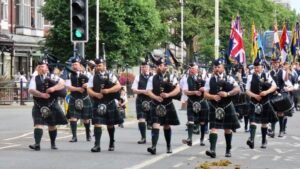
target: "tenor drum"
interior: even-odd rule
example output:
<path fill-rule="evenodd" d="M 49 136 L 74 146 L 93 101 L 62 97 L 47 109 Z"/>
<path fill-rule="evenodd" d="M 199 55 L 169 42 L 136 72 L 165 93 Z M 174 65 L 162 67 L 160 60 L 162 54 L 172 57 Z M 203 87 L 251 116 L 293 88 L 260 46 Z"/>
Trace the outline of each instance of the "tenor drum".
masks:
<path fill-rule="evenodd" d="M 271 104 L 273 107 L 273 109 L 277 112 L 282 112 L 286 113 L 290 111 L 294 108 L 294 103 L 291 97 L 288 93 L 279 93 L 278 95 L 274 96 L 271 100 Z"/>

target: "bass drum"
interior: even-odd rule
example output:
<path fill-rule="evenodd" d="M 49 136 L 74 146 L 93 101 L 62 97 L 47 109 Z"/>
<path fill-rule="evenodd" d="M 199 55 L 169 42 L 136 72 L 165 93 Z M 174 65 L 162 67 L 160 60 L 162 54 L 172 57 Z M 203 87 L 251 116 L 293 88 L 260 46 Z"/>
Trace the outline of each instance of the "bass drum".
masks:
<path fill-rule="evenodd" d="M 270 100 L 272 107 L 273 105 L 273 109 L 277 112 L 280 112 L 287 113 L 293 110 L 294 106 L 294 103 L 291 96 L 288 93 L 284 92 L 285 93 L 280 93 L 276 95 L 275 95 L 271 98 L 271 102 Z"/>

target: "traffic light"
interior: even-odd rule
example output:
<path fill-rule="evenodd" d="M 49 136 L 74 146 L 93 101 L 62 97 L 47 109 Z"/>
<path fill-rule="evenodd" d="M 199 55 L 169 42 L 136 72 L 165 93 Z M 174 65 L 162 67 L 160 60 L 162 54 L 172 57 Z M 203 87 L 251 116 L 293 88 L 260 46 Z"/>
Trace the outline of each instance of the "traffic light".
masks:
<path fill-rule="evenodd" d="M 70 31 L 71 33 L 71 41 L 74 42 L 87 42 L 89 37 L 88 34 L 88 0 L 70 0 L 70 8 L 71 14 L 70 12 L 71 26 L 70 25 L 71 29 Z"/>

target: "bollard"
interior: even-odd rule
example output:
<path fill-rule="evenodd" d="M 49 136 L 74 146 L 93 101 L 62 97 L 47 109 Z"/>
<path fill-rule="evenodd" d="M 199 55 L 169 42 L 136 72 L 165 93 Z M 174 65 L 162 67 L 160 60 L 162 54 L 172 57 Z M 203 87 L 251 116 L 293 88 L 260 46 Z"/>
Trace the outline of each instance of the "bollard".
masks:
<path fill-rule="evenodd" d="M 21 78 L 20 83 L 20 105 L 25 105 L 24 101 L 23 100 L 23 81 Z"/>

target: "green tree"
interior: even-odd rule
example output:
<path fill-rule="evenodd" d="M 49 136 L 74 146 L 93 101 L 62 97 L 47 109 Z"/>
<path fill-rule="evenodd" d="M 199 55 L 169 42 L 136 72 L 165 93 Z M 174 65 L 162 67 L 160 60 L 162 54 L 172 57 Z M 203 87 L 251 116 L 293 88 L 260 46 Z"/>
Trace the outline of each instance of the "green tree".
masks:
<path fill-rule="evenodd" d="M 102 0 L 100 3 L 100 44 L 105 42 L 108 65 L 126 63 L 130 65 L 137 65 L 140 57 L 144 55 L 147 52 L 160 45 L 160 43 L 167 35 L 166 27 L 161 22 L 160 16 L 156 8 L 156 3 L 152 0 L 140 0 L 130 1 L 108 0 Z M 70 29 L 69 2 L 56 0 L 47 0 L 45 6 L 42 8 L 42 12 L 46 19 L 50 21 L 54 26 L 50 31 L 49 35 L 46 40 L 45 46 L 50 49 L 50 51 L 56 55 L 61 56 L 64 60 L 68 58 L 72 52 L 72 45 L 70 41 Z M 96 43 L 95 39 L 96 29 L 96 0 L 90 0 L 89 8 L 90 12 L 89 16 L 89 41 L 86 45 L 86 56 L 91 59 L 95 58 L 95 49 Z"/>
<path fill-rule="evenodd" d="M 238 15 L 241 17 L 241 23 L 243 31 L 243 38 L 245 46 L 246 56 L 250 61 L 251 45 L 251 24 L 254 22 L 258 31 L 273 30 L 273 27 L 275 19 L 275 10 L 278 26 L 278 30 L 282 28 L 283 23 L 286 23 L 288 28 L 291 30 L 296 20 L 296 13 L 269 0 L 220 0 L 220 21 L 219 19 L 220 27 L 220 49 L 227 50 L 228 47 L 232 18 Z M 187 44 L 188 60 L 191 60 L 192 53 L 196 51 L 200 52 L 201 56 L 206 56 L 214 59 L 214 0 L 188 0 L 184 7 L 184 40 Z M 157 0 L 157 4 L 163 20 L 166 24 L 171 18 L 177 18 L 177 22 L 169 25 L 176 28 L 176 38 L 169 36 L 169 40 L 175 42 L 179 42 L 180 34 L 180 5 L 178 0 Z M 206 61 L 208 58 L 202 58 L 200 59 Z M 193 45 L 197 41 L 199 45 Z"/>

